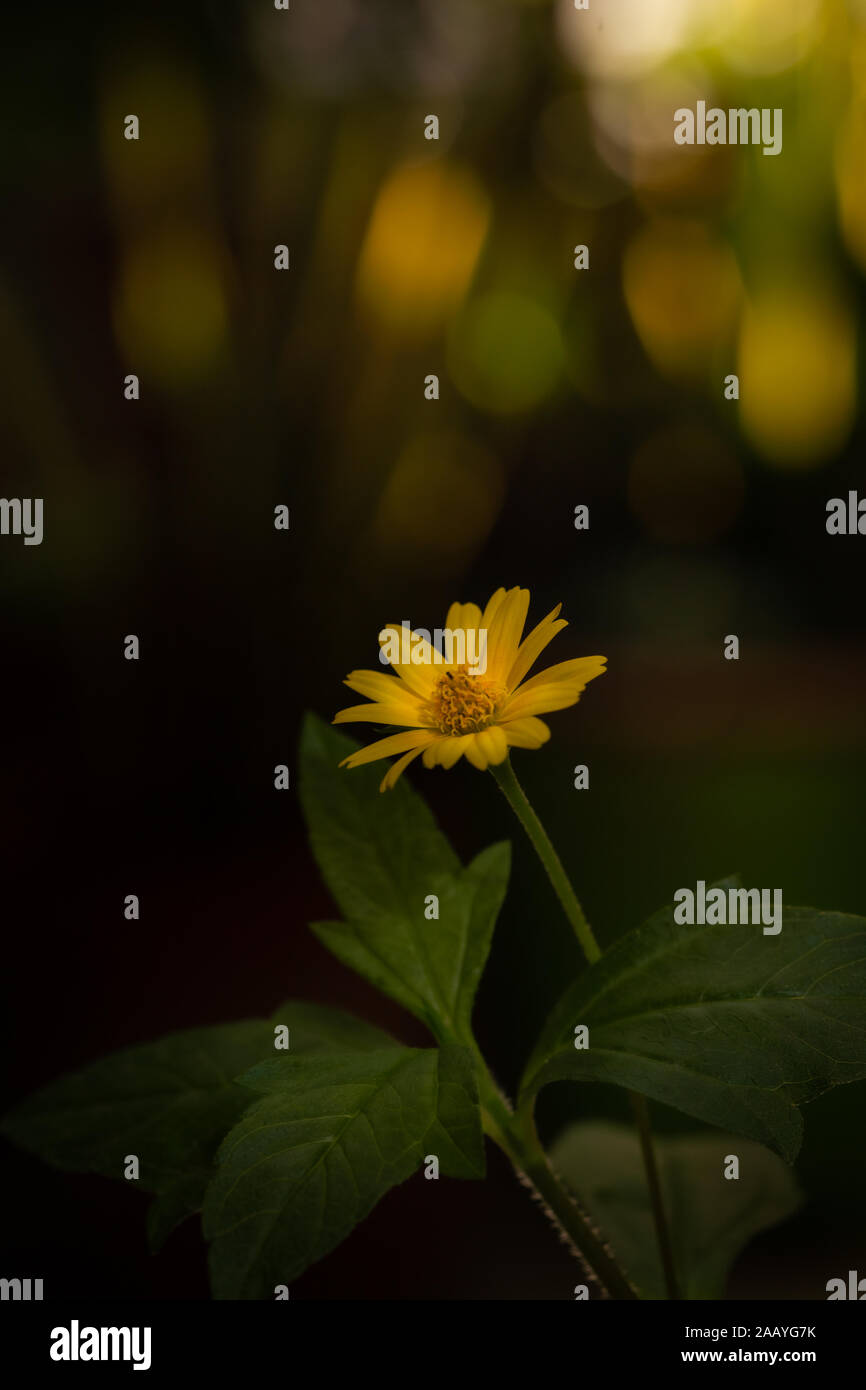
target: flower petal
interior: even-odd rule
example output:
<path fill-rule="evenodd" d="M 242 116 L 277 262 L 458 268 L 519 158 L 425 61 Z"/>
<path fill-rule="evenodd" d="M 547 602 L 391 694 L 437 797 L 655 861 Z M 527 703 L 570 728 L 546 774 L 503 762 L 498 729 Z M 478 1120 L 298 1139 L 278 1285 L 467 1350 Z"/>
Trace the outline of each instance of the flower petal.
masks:
<path fill-rule="evenodd" d="M 473 766 L 482 771 L 486 770 L 488 764 L 488 760 L 479 743 L 477 734 L 472 734 L 468 736 L 468 742 L 464 752 L 467 759 Z"/>
<path fill-rule="evenodd" d="M 386 640 L 396 634 L 398 642 L 408 640 L 410 653 L 413 659 L 408 663 L 389 662 L 390 666 L 412 691 L 423 698 L 430 698 L 436 681 L 444 669 L 441 655 L 428 640 L 411 631 L 405 640 L 402 634 L 407 630 L 395 625 L 388 625 L 379 632 L 379 644 L 384 646 Z"/>
<path fill-rule="evenodd" d="M 410 729 L 399 734 L 391 735 L 353 753 L 341 761 L 340 766 L 355 767 L 412 749 L 420 751 L 439 736 L 434 730 Z"/>
<path fill-rule="evenodd" d="M 550 739 L 551 734 L 548 725 L 541 719 L 529 716 L 511 721 L 500 726 L 510 746 L 532 749 L 537 749 Z"/>
<path fill-rule="evenodd" d="M 441 766 L 446 769 L 452 769 L 476 735 L 470 734 L 461 736 L 443 736 L 426 750 L 424 756 L 424 762 L 427 767 Z"/>
<path fill-rule="evenodd" d="M 496 611 L 489 628 L 487 643 L 487 677 L 491 682 L 503 684 L 516 658 L 529 606 L 529 590 L 514 588 L 508 592 Z"/>
<path fill-rule="evenodd" d="M 505 723 L 510 721 L 566 708 L 576 703 L 588 682 L 605 671 L 605 658 L 601 657 L 591 657 L 572 663 L 563 663 L 564 666 L 581 667 L 579 671 L 545 680 L 547 673 L 542 673 L 520 687 L 506 702 L 500 714 L 500 722 Z"/>
<path fill-rule="evenodd" d="M 355 722 L 370 722 L 388 725 L 392 724 L 412 728 L 431 728 L 429 720 L 420 713 L 420 705 L 415 709 L 408 707 L 403 703 L 393 701 L 386 703 L 371 703 L 347 708 L 338 712 L 332 722 L 336 724 Z"/>
<path fill-rule="evenodd" d="M 516 658 L 506 678 L 506 686 L 511 692 L 517 687 L 540 654 L 553 638 L 568 625 L 567 620 L 557 618 L 562 606 L 558 604 L 528 635 L 520 645 Z"/>
<path fill-rule="evenodd" d="M 463 604 L 456 602 L 451 604 L 446 619 L 446 628 L 453 630 L 461 629 L 470 630 L 477 630 L 481 623 L 482 614 L 479 606 L 474 603 Z"/>
<path fill-rule="evenodd" d="M 413 749 L 408 752 L 390 767 L 379 786 L 380 794 L 392 789 L 404 770 L 423 750 L 419 749 Z"/>
<path fill-rule="evenodd" d="M 371 699 L 386 702 L 403 699 L 414 707 L 420 707 L 421 702 L 418 696 L 398 676 L 381 671 L 356 670 L 350 672 L 343 683 L 352 690 Z"/>
<path fill-rule="evenodd" d="M 607 659 L 604 655 L 579 658 L 560 663 L 540 672 L 520 685 L 512 694 L 516 696 L 535 689 L 540 686 L 558 682 L 585 682 L 604 672 Z"/>
<path fill-rule="evenodd" d="M 492 726 L 476 734 L 477 744 L 486 758 L 488 765 L 497 765 L 505 760 L 508 755 L 508 745 L 506 737 L 502 729 L 496 726 Z"/>
<path fill-rule="evenodd" d="M 488 601 L 483 612 L 479 626 L 489 631 L 495 615 L 506 596 L 506 591 L 504 587 L 500 587 L 494 593 Z"/>

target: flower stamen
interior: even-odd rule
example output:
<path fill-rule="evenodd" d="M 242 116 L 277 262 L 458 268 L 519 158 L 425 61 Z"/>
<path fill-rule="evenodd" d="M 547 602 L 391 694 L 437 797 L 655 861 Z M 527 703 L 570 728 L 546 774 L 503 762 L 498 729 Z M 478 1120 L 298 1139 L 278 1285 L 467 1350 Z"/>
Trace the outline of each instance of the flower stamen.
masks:
<path fill-rule="evenodd" d="M 439 731 L 447 736 L 462 736 L 480 731 L 490 726 L 496 715 L 497 702 L 501 695 L 499 688 L 479 676 L 470 674 L 464 666 L 454 671 L 447 672 L 437 681 L 430 703 L 432 718 Z"/>

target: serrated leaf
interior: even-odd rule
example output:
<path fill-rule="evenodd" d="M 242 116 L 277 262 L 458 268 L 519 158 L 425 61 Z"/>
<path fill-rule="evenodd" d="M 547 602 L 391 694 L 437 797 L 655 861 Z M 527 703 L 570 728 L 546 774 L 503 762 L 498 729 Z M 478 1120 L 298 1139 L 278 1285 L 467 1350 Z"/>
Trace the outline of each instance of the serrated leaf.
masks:
<path fill-rule="evenodd" d="M 10 1140 L 56 1167 L 122 1178 L 126 1154 L 139 1158 L 140 1176 L 134 1186 L 160 1195 L 149 1216 L 150 1248 L 157 1249 L 177 1223 L 200 1208 L 218 1145 L 250 1104 L 250 1091 L 235 1080 L 262 1059 L 274 1056 L 274 1024 L 283 1023 L 289 1027 L 291 1056 L 314 1054 L 333 1047 L 368 1050 L 390 1044 L 390 1037 L 368 1024 L 337 1011 L 305 1003 L 289 1003 L 278 1009 L 270 1020 L 251 1020 L 177 1033 L 146 1045 L 123 1049 L 45 1087 L 23 1101 L 3 1119 L 0 1130 Z"/>
<path fill-rule="evenodd" d="M 393 1046 L 376 1052 L 272 1060 L 250 1071 L 244 1083 L 264 1094 L 227 1137 L 219 1152 L 219 1169 L 207 1192 L 204 1211 L 205 1234 L 212 1242 L 210 1264 L 214 1297 L 225 1299 L 272 1298 L 276 1285 L 286 1284 L 340 1242 L 390 1188 L 417 1172 L 429 1153 L 438 1157 L 442 1174 L 459 1177 L 481 1177 L 484 1171 L 483 1145 L 472 1055 L 467 1049 L 418 1050 Z"/>
<path fill-rule="evenodd" d="M 737 1257 L 754 1235 L 786 1219 L 801 1205 L 802 1197 L 791 1169 L 767 1148 L 740 1137 L 714 1133 L 655 1139 L 654 1143 L 680 1294 L 685 1299 L 717 1299 L 723 1297 L 728 1275 Z M 550 1148 L 550 1163 L 611 1239 L 618 1256 L 644 1298 L 663 1299 L 667 1297 L 638 1137 L 634 1130 L 604 1121 L 571 1125 Z M 727 1156 L 733 1154 L 739 1158 L 739 1178 L 724 1177 Z"/>
<path fill-rule="evenodd" d="M 348 771 L 337 764 L 359 745 L 312 716 L 305 722 L 301 748 L 301 797 L 317 863 L 346 920 L 314 924 L 313 931 L 340 960 L 419 1017 L 442 1040 L 469 1041 L 472 1006 L 508 881 L 511 848 L 506 842 L 486 849 L 464 870 L 423 802 L 404 779 L 385 795 L 378 792 L 382 769 L 363 767 Z M 430 894 L 439 898 L 438 920 L 425 917 L 425 901 Z"/>
<path fill-rule="evenodd" d="M 525 1101 L 550 1081 L 569 1079 L 607 1082 L 633 1089 L 713 1125 L 756 1139 L 793 1161 L 801 1144 L 803 1122 L 797 1107 L 835 1085 L 866 1077 L 866 919 L 804 908 L 785 908 L 781 933 L 765 936 L 759 926 L 691 926 L 675 924 L 670 905 L 613 946 L 599 962 L 584 972 L 559 1001 L 526 1070 L 521 1092 Z M 589 1028 L 589 1048 L 575 1049 L 573 1028 L 583 1024 Z M 737 880 L 724 880 L 715 887 L 737 887 Z"/>

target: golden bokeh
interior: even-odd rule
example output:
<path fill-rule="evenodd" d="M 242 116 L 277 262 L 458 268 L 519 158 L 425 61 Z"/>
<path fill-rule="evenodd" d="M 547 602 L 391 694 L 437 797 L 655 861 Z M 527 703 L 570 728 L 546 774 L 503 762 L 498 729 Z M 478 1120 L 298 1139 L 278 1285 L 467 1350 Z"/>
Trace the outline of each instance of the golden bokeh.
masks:
<path fill-rule="evenodd" d="M 645 226 L 627 247 L 623 265 L 623 281 L 626 303 L 643 347 L 654 365 L 667 376 L 705 376 L 735 329 L 743 290 L 736 258 L 726 241 L 699 222 L 658 220 Z"/>
<path fill-rule="evenodd" d="M 817 281 L 806 267 L 801 278 L 758 290 L 744 312 L 739 342 L 740 412 L 743 429 L 757 449 L 769 460 L 781 466 L 808 468 L 822 462 L 846 442 L 856 411 L 856 328 L 852 310 L 835 288 Z"/>
<path fill-rule="evenodd" d="M 376 199 L 360 255 L 357 281 L 358 297 L 368 312 L 394 334 L 413 339 L 424 339 L 447 320 L 468 290 L 486 236 L 490 215 L 489 202 L 480 184 L 470 172 L 441 159 L 432 163 L 400 166 L 387 178 Z"/>

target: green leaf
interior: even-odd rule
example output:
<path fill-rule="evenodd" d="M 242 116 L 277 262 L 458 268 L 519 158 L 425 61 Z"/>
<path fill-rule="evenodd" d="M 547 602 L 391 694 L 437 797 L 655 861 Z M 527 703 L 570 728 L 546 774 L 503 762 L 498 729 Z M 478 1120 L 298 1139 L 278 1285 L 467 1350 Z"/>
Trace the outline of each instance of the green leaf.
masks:
<path fill-rule="evenodd" d="M 302 1001 L 290 1001 L 280 1006 L 271 1017 L 268 1024 L 270 1030 L 268 1054 L 272 1056 L 274 1051 L 274 1024 L 283 1023 L 290 1029 L 289 1051 L 292 1056 L 323 1051 L 375 1051 L 393 1044 L 393 1039 L 384 1031 L 366 1021 L 344 1012 L 325 1006 Z"/>
<path fill-rule="evenodd" d="M 424 1021 L 439 1040 L 469 1042 L 472 1007 L 508 882 L 511 847 L 505 842 L 486 849 L 464 870 L 426 807 L 404 779 L 389 793 L 379 794 L 382 768 L 341 769 L 337 764 L 359 745 L 312 716 L 307 718 L 301 744 L 301 795 L 315 857 L 345 920 L 313 925 L 314 933 L 340 960 Z M 430 894 L 439 897 L 439 920 L 425 918 L 425 900 Z"/>
<path fill-rule="evenodd" d="M 170 1183 L 157 1193 L 150 1205 L 147 1216 L 147 1239 L 151 1253 L 157 1253 L 174 1230 L 188 1218 L 201 1209 L 207 1185 L 212 1175 L 212 1167 L 201 1166 L 191 1170 L 184 1176 Z"/>
<path fill-rule="evenodd" d="M 566 1079 L 607 1082 L 633 1089 L 713 1125 L 755 1138 L 793 1162 L 801 1144 L 803 1123 L 798 1107 L 834 1085 L 866 1077 L 866 919 L 806 908 L 785 908 L 781 933 L 764 936 L 760 926 L 692 926 L 675 924 L 670 905 L 620 941 L 568 989 L 554 1010 L 526 1070 L 520 1094 L 525 1102 L 548 1082 Z M 574 1047 L 574 1027 L 583 1024 L 590 1030 L 587 1050 Z M 738 886 L 732 878 L 713 886 Z"/>
<path fill-rule="evenodd" d="M 801 1205 L 802 1197 L 791 1169 L 763 1146 L 729 1135 L 714 1133 L 654 1140 L 680 1294 L 685 1299 L 722 1299 L 728 1275 L 737 1257 L 754 1235 L 786 1219 Z M 550 1162 L 609 1237 L 617 1255 L 645 1298 L 665 1299 L 666 1291 L 638 1137 L 632 1129 L 611 1123 L 593 1122 L 571 1125 L 550 1149 Z M 739 1179 L 725 1179 L 725 1161 L 731 1153 L 739 1158 Z"/>
<path fill-rule="evenodd" d="M 180 1221 L 200 1208 L 218 1145 L 250 1104 L 249 1090 L 234 1079 L 274 1053 L 274 1024 L 288 1025 L 291 1056 L 314 1054 L 329 1048 L 380 1049 L 392 1041 L 380 1030 L 336 1011 L 298 1002 L 279 1008 L 271 1020 L 246 1021 L 172 1034 L 156 1042 L 124 1049 L 49 1084 L 19 1104 L 0 1124 L 0 1131 L 13 1142 L 59 1168 L 122 1178 L 125 1156 L 133 1154 L 139 1158 L 140 1176 L 134 1186 L 159 1195 L 149 1214 L 149 1240 L 155 1250 Z"/>
<path fill-rule="evenodd" d="M 420 1050 L 394 1046 L 362 1055 L 329 1053 L 305 1058 L 272 1060 L 252 1070 L 243 1082 L 264 1095 L 229 1134 L 220 1149 L 218 1171 L 207 1192 L 204 1211 L 205 1234 L 211 1241 L 211 1274 L 214 1296 L 223 1299 L 273 1298 L 275 1286 L 287 1283 L 340 1242 L 390 1188 L 417 1172 L 428 1155 L 437 1155 L 442 1173 L 457 1177 L 481 1177 L 485 1167 L 473 1059 L 467 1048 Z"/>

